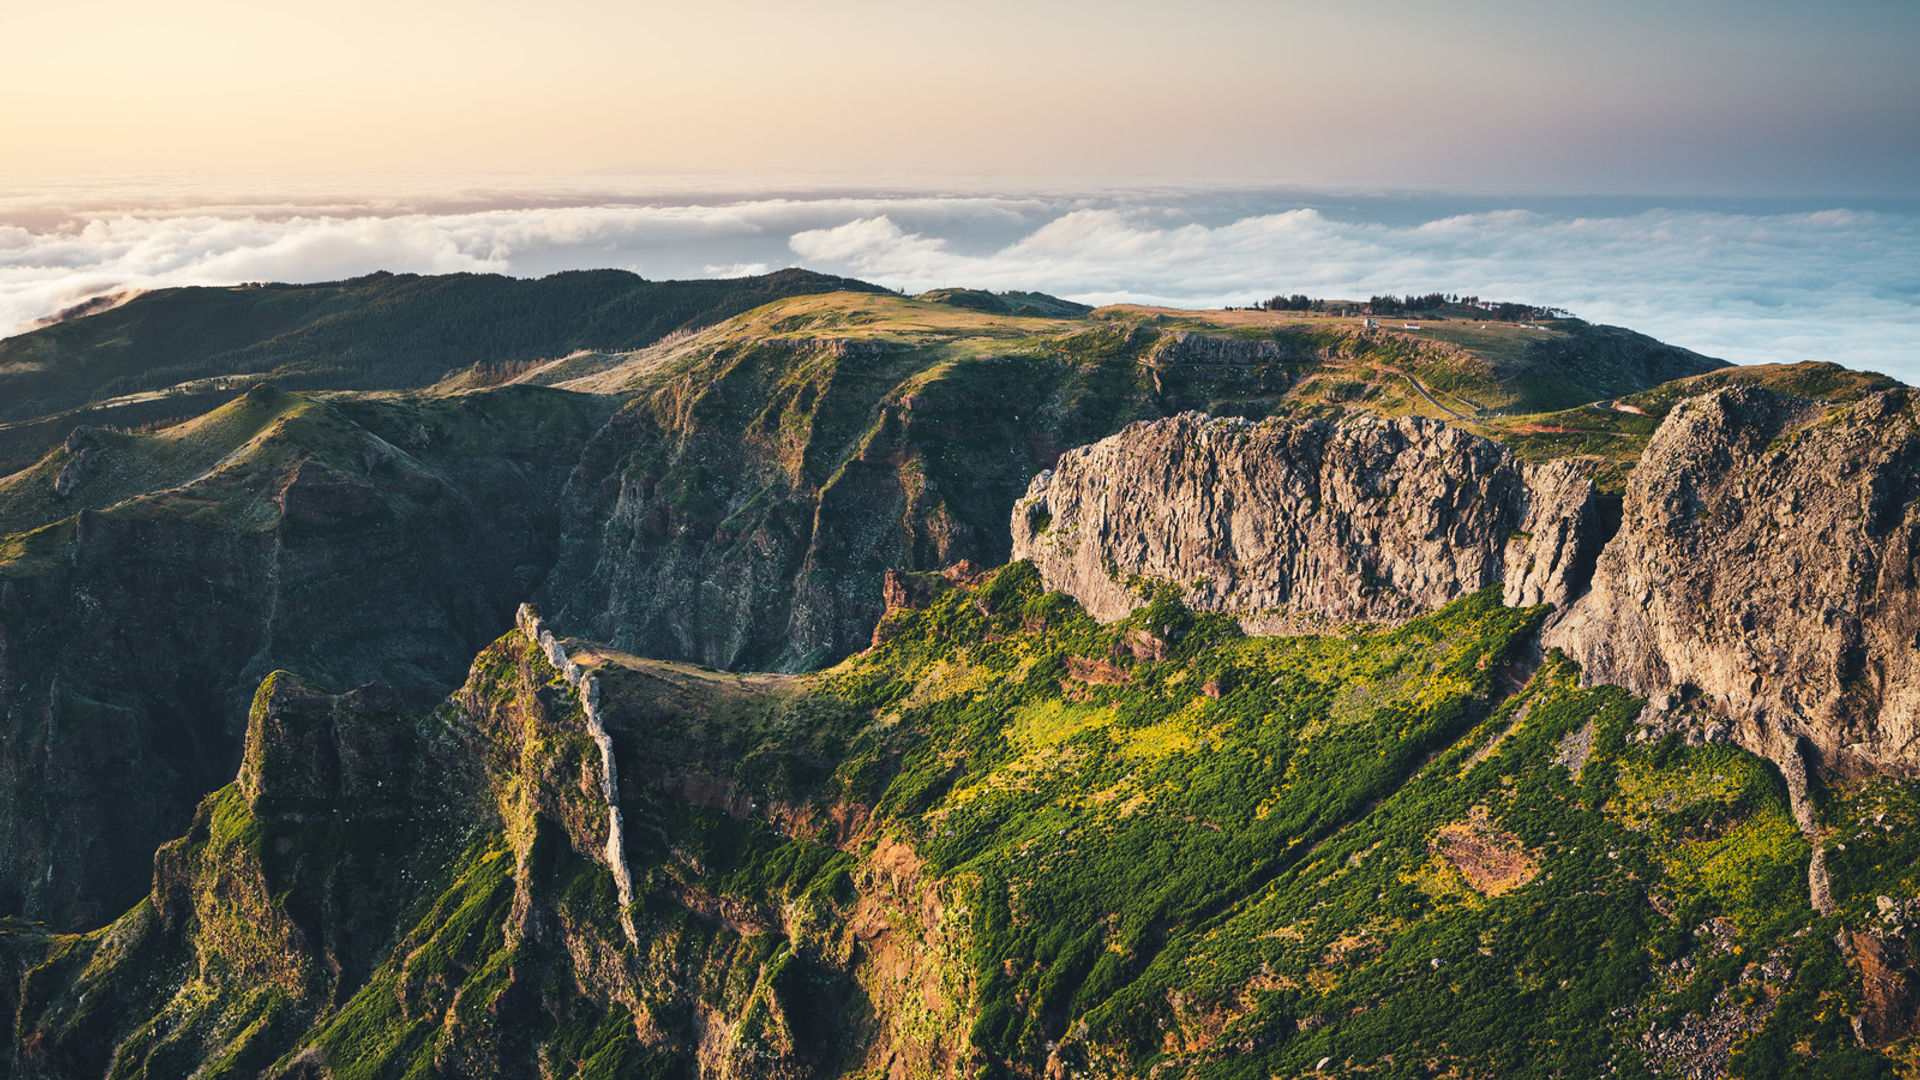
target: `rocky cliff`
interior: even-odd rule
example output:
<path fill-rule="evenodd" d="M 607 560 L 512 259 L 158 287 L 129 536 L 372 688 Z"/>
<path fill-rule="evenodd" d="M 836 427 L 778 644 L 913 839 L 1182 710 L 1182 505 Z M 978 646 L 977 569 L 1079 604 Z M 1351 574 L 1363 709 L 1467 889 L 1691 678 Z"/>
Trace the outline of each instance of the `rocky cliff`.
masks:
<path fill-rule="evenodd" d="M 66 929 L 98 925 L 144 891 L 154 847 L 183 830 L 200 798 L 232 777 L 241 749 L 252 689 L 274 668 L 292 668 L 335 686 L 379 680 L 429 703 L 457 685 L 474 650 L 496 636 L 557 556 L 556 497 L 585 437 L 613 406 L 596 398 L 528 387 L 433 401 L 318 401 L 261 386 L 196 424 L 149 435 L 94 433 L 0 483 L 0 527 L 21 531 L 0 541 L 0 907 Z M 80 479 L 58 490 L 79 455 L 91 455 Z"/>
<path fill-rule="evenodd" d="M 1141 362 L 1164 336 L 1137 326 L 1098 328 L 1049 339 L 1041 349 L 1025 338 L 929 343 L 918 336 L 816 336 L 804 325 L 781 337 L 725 327 L 644 364 L 625 390 L 634 397 L 590 442 L 560 504 L 566 516 L 562 560 L 537 595 L 562 624 L 635 653 L 738 669 L 803 670 L 831 663 L 866 645 L 881 614 L 883 577 L 889 568 L 939 569 L 964 558 L 991 567 L 1007 561 L 1006 512 L 1033 474 L 1066 447 L 1101 437 L 1134 420 L 1201 405 L 1265 415 L 1293 381 L 1277 351 L 1246 348 L 1246 363 Z"/>
<path fill-rule="evenodd" d="M 1460 348 L 1339 328 L 1327 320 L 1228 323 L 1144 309 L 1018 317 L 850 291 L 785 300 L 630 356 L 585 355 L 523 371 L 524 352 L 471 385 L 523 377 L 586 393 L 507 385 L 401 394 L 247 394 L 189 422 L 151 432 L 49 427 L 39 462 L 0 481 L 0 909 L 69 929 L 98 924 L 143 890 L 152 846 L 184 829 L 196 800 L 233 775 L 253 686 L 278 667 L 339 687 L 377 680 L 432 698 L 456 684 L 474 650 L 510 625 L 517 602 L 535 598 L 560 625 L 638 654 L 744 669 L 802 670 L 826 665 L 867 645 L 882 614 L 885 573 L 1006 561 L 1010 507 L 1062 450 L 1107 436 L 1132 422 L 1199 408 L 1221 416 L 1358 407 L 1390 413 L 1431 409 L 1410 379 L 1446 400 L 1513 404 L 1538 397 Z M 209 300 L 243 309 L 274 290 L 200 292 L 139 308 L 183 355 L 196 351 L 194 321 L 168 322 Z M 329 322 L 327 355 L 382 356 L 393 342 L 356 339 L 349 320 Z M 34 339 L 47 344 L 108 328 L 91 316 Z M 1704 361 L 1667 349 L 1648 371 L 1690 370 Z M 235 325 L 251 357 L 278 339 Z M 188 394 L 143 421 L 205 406 Z M 47 365 L 83 382 L 88 366 Z"/>
<path fill-rule="evenodd" d="M 1256 632 L 1406 618 L 1496 582 L 1510 604 L 1549 603 L 1561 608 L 1544 640 L 1580 661 L 1590 682 L 1619 684 L 1668 708 L 1720 718 L 1744 746 L 1784 762 L 1803 739 L 1830 770 L 1920 775 L 1920 431 L 1911 390 L 1876 391 L 1852 403 L 1826 402 L 1736 385 L 1682 401 L 1659 428 L 1633 474 L 1616 534 L 1572 463 L 1522 463 L 1496 444 L 1420 418 L 1248 422 L 1191 415 L 1135 425 L 1118 435 L 1070 452 L 1036 478 L 1012 515 L 1015 558 L 1031 558 L 1049 586 L 1069 592 L 1100 619 L 1119 618 L 1168 585 L 1193 609 L 1233 614 Z"/>
<path fill-rule="evenodd" d="M 1118 619 L 1169 584 L 1193 610 L 1228 613 L 1261 632 L 1353 622 L 1405 619 L 1487 586 L 1501 583 L 1509 605 L 1564 604 L 1582 587 L 1603 538 L 1591 486 L 1570 463 L 1534 465 L 1520 461 L 1496 444 L 1424 418 L 1250 421 L 1187 415 L 1132 426 L 1118 435 L 1063 454 L 1054 468 L 1037 476 L 1012 514 L 1013 557 L 1032 559 L 1047 584 L 1075 596 L 1097 619 Z"/>
<path fill-rule="evenodd" d="M 557 638 L 525 607 L 519 626 L 476 657 L 466 684 L 429 716 L 410 712 L 378 686 L 336 695 L 279 671 L 258 689 L 238 780 L 203 801 L 186 835 L 160 848 L 148 898 L 102 931 L 49 942 L 30 928 L 0 923 L 0 959 L 16 970 L 6 989 L 14 1040 L 0 1059 L 0 1075 L 42 1078 L 137 1075 L 312 1078 L 403 1075 L 485 1078 L 538 1075 L 804 1077 L 899 1060 L 926 1074 L 949 1026 L 935 1019 L 955 1006 L 936 950 L 946 947 L 938 888 L 922 889 L 913 852 L 865 827 L 870 815 L 795 798 L 794 778 L 818 769 L 809 746 L 841 721 L 829 701 L 794 715 L 780 712 L 797 687 L 780 676 L 746 680 L 625 657 Z M 928 936 L 906 941 L 893 926 L 916 919 Z M 860 868 L 832 843 L 877 854 Z M 624 808 L 638 835 L 621 829 Z"/>
<path fill-rule="evenodd" d="M 1779 757 L 1781 739 L 1807 741 L 1831 770 L 1920 775 L 1920 427 L 1913 390 L 1877 392 L 1854 404 L 1833 405 L 1754 388 L 1735 387 L 1683 402 L 1657 431 L 1629 482 L 1620 530 L 1599 559 L 1592 587 L 1545 637 L 1580 661 L 1588 681 L 1616 683 L 1668 707 L 1696 705 L 1731 721 L 1742 744 Z"/>

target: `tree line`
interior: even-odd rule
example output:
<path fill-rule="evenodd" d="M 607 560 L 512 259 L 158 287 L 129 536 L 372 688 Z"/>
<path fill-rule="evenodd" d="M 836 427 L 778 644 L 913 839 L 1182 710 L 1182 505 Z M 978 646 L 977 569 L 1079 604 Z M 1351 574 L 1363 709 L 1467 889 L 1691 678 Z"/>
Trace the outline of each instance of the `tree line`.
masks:
<path fill-rule="evenodd" d="M 1313 298 L 1304 294 L 1278 295 L 1251 305 L 1255 310 L 1317 312 L 1344 315 L 1397 316 L 1440 312 L 1446 309 L 1466 309 L 1460 313 L 1492 321 L 1517 322 L 1566 317 L 1569 313 L 1562 309 L 1510 302 L 1487 301 L 1477 296 L 1434 292 L 1426 294 L 1372 295 L 1364 302 L 1342 301 Z"/>

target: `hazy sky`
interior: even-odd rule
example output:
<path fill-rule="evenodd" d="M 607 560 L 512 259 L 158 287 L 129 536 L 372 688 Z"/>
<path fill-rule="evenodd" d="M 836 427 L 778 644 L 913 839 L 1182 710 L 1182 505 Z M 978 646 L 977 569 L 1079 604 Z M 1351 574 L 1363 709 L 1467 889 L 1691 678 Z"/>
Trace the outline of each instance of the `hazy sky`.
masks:
<path fill-rule="evenodd" d="M 945 284 L 1046 290 L 1096 302 L 1129 299 L 1211 306 L 1297 290 L 1328 297 L 1440 290 L 1558 305 L 1735 361 L 1826 359 L 1920 377 L 1920 0 L 1402 0 L 972 1 L 338 0 L 322 5 L 253 0 L 0 0 L 0 336 L 99 293 L 185 284 L 328 280 L 375 271 L 544 273 L 575 267 L 625 267 L 656 278 L 748 273 L 798 263 L 912 290 Z"/>
<path fill-rule="evenodd" d="M 568 268 L 620 267 L 654 278 L 733 276 L 798 264 L 915 292 L 940 285 L 1043 290 L 1095 303 L 1131 300 L 1210 308 L 1296 291 L 1335 298 L 1439 290 L 1568 307 L 1585 318 L 1622 324 L 1734 362 L 1831 360 L 1920 383 L 1920 200 L 1710 200 L 1317 194 L 1311 192 L 1147 189 L 1072 193 L 678 192 L 642 184 L 537 186 L 527 179 L 497 188 L 440 188 L 389 179 L 375 195 L 322 186 L 224 187 L 177 176 L 170 182 L 59 184 L 0 198 L 0 337 L 92 295 L 170 285 L 341 279 L 379 269 L 425 273 L 465 271 L 537 276 Z"/>
<path fill-rule="evenodd" d="M 917 3 L 902 0 L 637 2 L 626 0 L 341 0 L 318 6 L 243 0 L 66 0 L 0 5 L 0 173 L 167 170 L 508 171 L 546 174 L 718 172 L 885 182 L 941 177 L 1101 183 L 1154 180 L 1524 191 L 1905 196 L 1920 193 L 1920 3 L 1853 0 L 1614 0 L 1607 2 L 1352 0 L 1337 4 L 1242 0 Z"/>

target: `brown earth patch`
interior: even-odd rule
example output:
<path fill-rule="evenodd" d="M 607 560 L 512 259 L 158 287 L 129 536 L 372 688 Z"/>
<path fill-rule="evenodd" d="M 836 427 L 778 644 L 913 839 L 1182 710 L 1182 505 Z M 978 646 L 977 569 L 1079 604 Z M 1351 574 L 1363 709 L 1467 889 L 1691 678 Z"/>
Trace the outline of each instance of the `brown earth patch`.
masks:
<path fill-rule="evenodd" d="M 1114 684 L 1126 682 L 1130 675 L 1129 671 L 1108 660 L 1093 658 L 1069 656 L 1066 661 L 1070 677 L 1075 680 L 1087 683 Z"/>
<path fill-rule="evenodd" d="M 1466 820 L 1441 827 L 1433 842 L 1433 849 L 1456 868 L 1475 891 L 1485 896 L 1499 896 L 1525 885 L 1539 874 L 1538 861 L 1517 836 L 1491 823 L 1485 806 L 1475 806 Z"/>

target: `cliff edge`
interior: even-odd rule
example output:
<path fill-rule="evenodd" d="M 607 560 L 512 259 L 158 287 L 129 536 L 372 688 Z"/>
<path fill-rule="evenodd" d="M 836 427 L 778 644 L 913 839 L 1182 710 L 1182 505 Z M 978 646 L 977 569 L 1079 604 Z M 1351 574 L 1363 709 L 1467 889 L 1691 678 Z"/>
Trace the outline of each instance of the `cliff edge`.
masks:
<path fill-rule="evenodd" d="M 1603 537 L 1591 485 L 1570 462 L 1529 465 L 1495 443 L 1420 417 L 1245 421 L 1190 414 L 1135 424 L 1116 435 L 1062 455 L 1056 467 L 1037 476 L 1012 515 L 1013 557 L 1032 559 L 1048 587 L 1068 592 L 1102 622 L 1126 615 L 1157 586 L 1173 585 L 1193 610 L 1235 615 L 1253 632 L 1288 632 L 1353 622 L 1404 620 L 1496 583 L 1510 606 L 1565 603 L 1584 585 Z"/>
<path fill-rule="evenodd" d="M 1788 767 L 1808 748 L 1822 767 L 1843 774 L 1920 775 L 1920 427 L 1914 390 L 1885 390 L 1842 404 L 1738 385 L 1685 401 L 1661 424 L 1631 477 L 1618 530 L 1610 536 L 1589 484 L 1571 462 L 1530 465 L 1497 444 L 1425 419 L 1247 421 L 1188 415 L 1144 423 L 1062 456 L 1056 468 L 1037 476 L 1011 516 L 1015 558 L 1031 558 L 1047 586 L 1069 593 L 1103 622 L 1124 616 L 1158 589 L 1173 587 L 1191 609 L 1235 615 L 1251 633 L 1292 633 L 1356 622 L 1401 621 L 1498 582 L 1506 604 L 1559 606 L 1543 638 L 1580 663 L 1586 684 L 1614 683 L 1655 702 L 1648 722 L 1680 727 L 1677 709 L 1709 738 L 1729 738 Z"/>
<path fill-rule="evenodd" d="M 1582 663 L 1585 681 L 1613 683 L 1655 700 L 1657 710 L 1696 703 L 1731 720 L 1737 741 L 1778 760 L 1784 747 L 1805 739 L 1829 770 L 1920 776 L 1920 427 L 1914 390 L 1889 390 L 1846 405 L 1832 405 L 1752 387 L 1733 387 L 1685 402 L 1659 428 L 1629 482 L 1620 530 L 1599 558 L 1591 590 L 1549 629 L 1545 639 Z"/>

